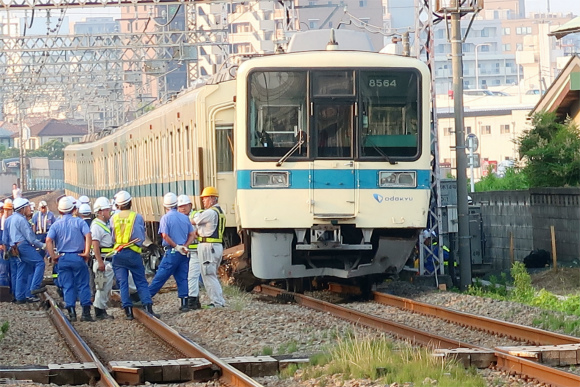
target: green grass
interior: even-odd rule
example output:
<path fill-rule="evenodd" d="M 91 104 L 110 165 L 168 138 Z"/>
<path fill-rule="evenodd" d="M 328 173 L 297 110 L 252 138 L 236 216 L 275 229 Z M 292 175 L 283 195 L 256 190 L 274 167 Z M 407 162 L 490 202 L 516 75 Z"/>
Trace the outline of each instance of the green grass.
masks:
<path fill-rule="evenodd" d="M 336 345 L 330 348 L 327 354 L 321 355 L 311 358 L 310 365 L 301 369 L 300 373 L 302 380 L 317 379 L 316 384 L 320 386 L 327 385 L 334 385 L 338 374 L 343 380 L 358 379 L 370 379 L 378 383 L 420 386 L 426 384 L 441 387 L 482 387 L 486 385 L 484 379 L 476 374 L 474 369 L 466 370 L 455 361 L 443 359 L 433 355 L 429 349 L 418 349 L 406 344 L 395 347 L 387 337 L 371 338 L 343 337 L 338 339 Z M 290 369 L 284 375 L 290 374 Z"/>
<path fill-rule="evenodd" d="M 298 344 L 296 340 L 291 340 L 290 342 L 284 343 L 281 344 L 278 349 L 278 354 L 290 354 L 298 351 Z"/>
<path fill-rule="evenodd" d="M 502 279 L 490 278 L 491 286 L 484 286 L 480 281 L 476 281 L 468 290 L 468 294 L 502 300 L 509 301 L 514 301 L 544 309 L 546 312 L 541 314 L 541 316 L 533 320 L 534 326 L 553 331 L 562 331 L 570 335 L 580 336 L 580 314 L 580 296 L 576 295 L 570 296 L 563 299 L 544 289 L 536 292 L 531 283 L 531 278 L 522 262 L 515 262 L 510 272 L 513 279 L 513 284 L 510 284 L 505 274 L 502 274 Z"/>
<path fill-rule="evenodd" d="M 231 309 L 235 311 L 241 311 L 247 307 L 251 300 L 251 296 L 249 293 L 242 290 L 239 287 L 231 285 L 223 285 L 223 294 L 227 301 L 227 306 Z"/>
<path fill-rule="evenodd" d="M 5 336 L 8 331 L 9 327 L 9 322 L 5 321 L 7 322 L 2 323 L 2 324 L 0 327 L 0 340 L 2 340 Z"/>

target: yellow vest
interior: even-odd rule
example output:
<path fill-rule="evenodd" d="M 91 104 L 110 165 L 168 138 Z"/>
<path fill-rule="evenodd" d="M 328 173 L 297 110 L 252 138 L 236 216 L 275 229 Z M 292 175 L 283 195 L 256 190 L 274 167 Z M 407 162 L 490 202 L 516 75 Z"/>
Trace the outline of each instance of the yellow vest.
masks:
<path fill-rule="evenodd" d="M 111 230 L 104 224 L 99 220 L 98 219 L 94 219 L 93 222 L 103 229 L 106 232 L 110 234 L 111 232 Z M 108 253 L 113 251 L 113 248 L 111 247 L 102 247 L 101 245 L 100 250 L 100 252 L 103 253 Z M 93 248 L 91 244 L 91 249 Z"/>
<path fill-rule="evenodd" d="M 215 210 L 218 215 L 218 224 L 216 229 L 211 237 L 198 237 L 199 241 L 203 243 L 223 243 L 223 236 L 225 229 L 226 218 L 224 213 L 222 212 L 220 208 L 215 207 L 211 207 L 210 210 Z"/>
<path fill-rule="evenodd" d="M 115 234 L 114 249 L 116 250 L 118 247 L 129 242 L 133 229 L 135 221 L 137 215 L 136 212 L 129 210 L 124 210 L 112 216 Z M 136 245 L 132 245 L 127 248 L 138 253 L 141 253 L 141 247 Z"/>
<path fill-rule="evenodd" d="M 190 221 L 193 220 L 194 216 L 198 213 L 203 211 L 201 210 L 190 211 L 189 217 Z M 197 249 L 198 243 L 197 239 L 192 242 L 192 244 L 188 245 L 188 248 L 191 249 Z"/>

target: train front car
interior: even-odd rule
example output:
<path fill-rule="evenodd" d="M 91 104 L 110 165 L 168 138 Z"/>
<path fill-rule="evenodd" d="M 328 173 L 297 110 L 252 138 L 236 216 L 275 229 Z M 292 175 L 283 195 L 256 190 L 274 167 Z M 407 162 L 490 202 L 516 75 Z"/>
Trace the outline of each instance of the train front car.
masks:
<path fill-rule="evenodd" d="M 428 213 L 430 164 L 429 73 L 425 64 L 413 58 L 366 52 L 321 51 L 272 56 L 248 61 L 238 71 L 236 147 L 237 181 L 237 208 L 240 225 L 245 231 L 254 275 L 263 279 L 297 279 L 317 277 L 354 278 L 379 278 L 400 271 L 414 248 L 419 230 L 425 227 Z"/>

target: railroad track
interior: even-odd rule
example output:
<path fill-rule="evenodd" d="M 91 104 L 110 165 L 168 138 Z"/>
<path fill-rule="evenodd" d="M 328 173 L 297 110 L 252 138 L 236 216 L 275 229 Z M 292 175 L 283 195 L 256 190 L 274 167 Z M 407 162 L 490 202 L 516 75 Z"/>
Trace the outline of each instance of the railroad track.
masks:
<path fill-rule="evenodd" d="M 135 307 L 134 312 L 135 319 L 157 336 L 166 344 L 187 357 L 204 359 L 211 363 L 220 382 L 225 385 L 239 387 L 260 387 L 262 385 L 197 344 L 156 318 Z M 118 387 L 119 385 L 107 367 L 101 362 L 97 356 L 84 341 L 65 316 L 54 299 L 45 292 L 42 296 L 48 307 L 48 314 L 51 320 L 79 361 L 83 363 L 94 363 L 97 370 L 96 375 L 90 375 L 107 387 Z"/>
<path fill-rule="evenodd" d="M 500 348 L 490 349 L 423 331 L 339 305 L 334 304 L 303 295 L 289 292 L 271 286 L 263 285 L 255 288 L 257 292 L 270 296 L 294 301 L 298 304 L 316 310 L 321 311 L 351 322 L 379 330 L 393 335 L 401 339 L 408 340 L 417 345 L 447 349 L 466 348 L 493 353 L 496 359 L 496 367 L 503 370 L 532 378 L 549 385 L 561 387 L 576 387 L 580 385 L 580 376 L 513 355 Z M 421 303 L 393 296 L 385 295 L 374 292 L 374 297 L 379 303 L 426 314 L 458 324 L 533 343 L 541 345 L 552 345 L 580 343 L 580 339 L 573 337 L 545 331 L 537 329 L 456 311 L 446 308 Z"/>

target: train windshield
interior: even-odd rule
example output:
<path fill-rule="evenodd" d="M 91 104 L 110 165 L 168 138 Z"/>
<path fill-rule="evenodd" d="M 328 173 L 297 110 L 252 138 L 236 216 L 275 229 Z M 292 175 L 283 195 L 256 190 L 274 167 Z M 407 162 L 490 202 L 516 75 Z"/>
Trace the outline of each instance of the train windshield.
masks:
<path fill-rule="evenodd" d="M 291 154 L 293 158 L 306 158 L 308 145 L 307 138 L 304 134 L 307 129 L 306 103 L 307 99 L 307 77 L 306 72 L 290 71 L 272 71 L 270 72 L 254 72 L 250 78 L 250 103 L 249 107 L 250 119 L 250 141 L 251 155 L 259 157 L 281 157 L 287 154 L 302 139 L 306 140 Z"/>
<path fill-rule="evenodd" d="M 413 159 L 419 156 L 420 88 L 419 72 L 414 70 L 329 70 L 310 71 L 257 71 L 250 74 L 248 112 L 250 156 L 257 158 L 303 160 L 336 158 L 349 159 Z"/>
<path fill-rule="evenodd" d="M 413 71 L 361 71 L 360 80 L 361 117 L 359 134 L 360 144 L 360 158 L 375 157 L 411 157 L 418 156 L 418 143 L 419 103 L 420 99 L 418 73 Z"/>

